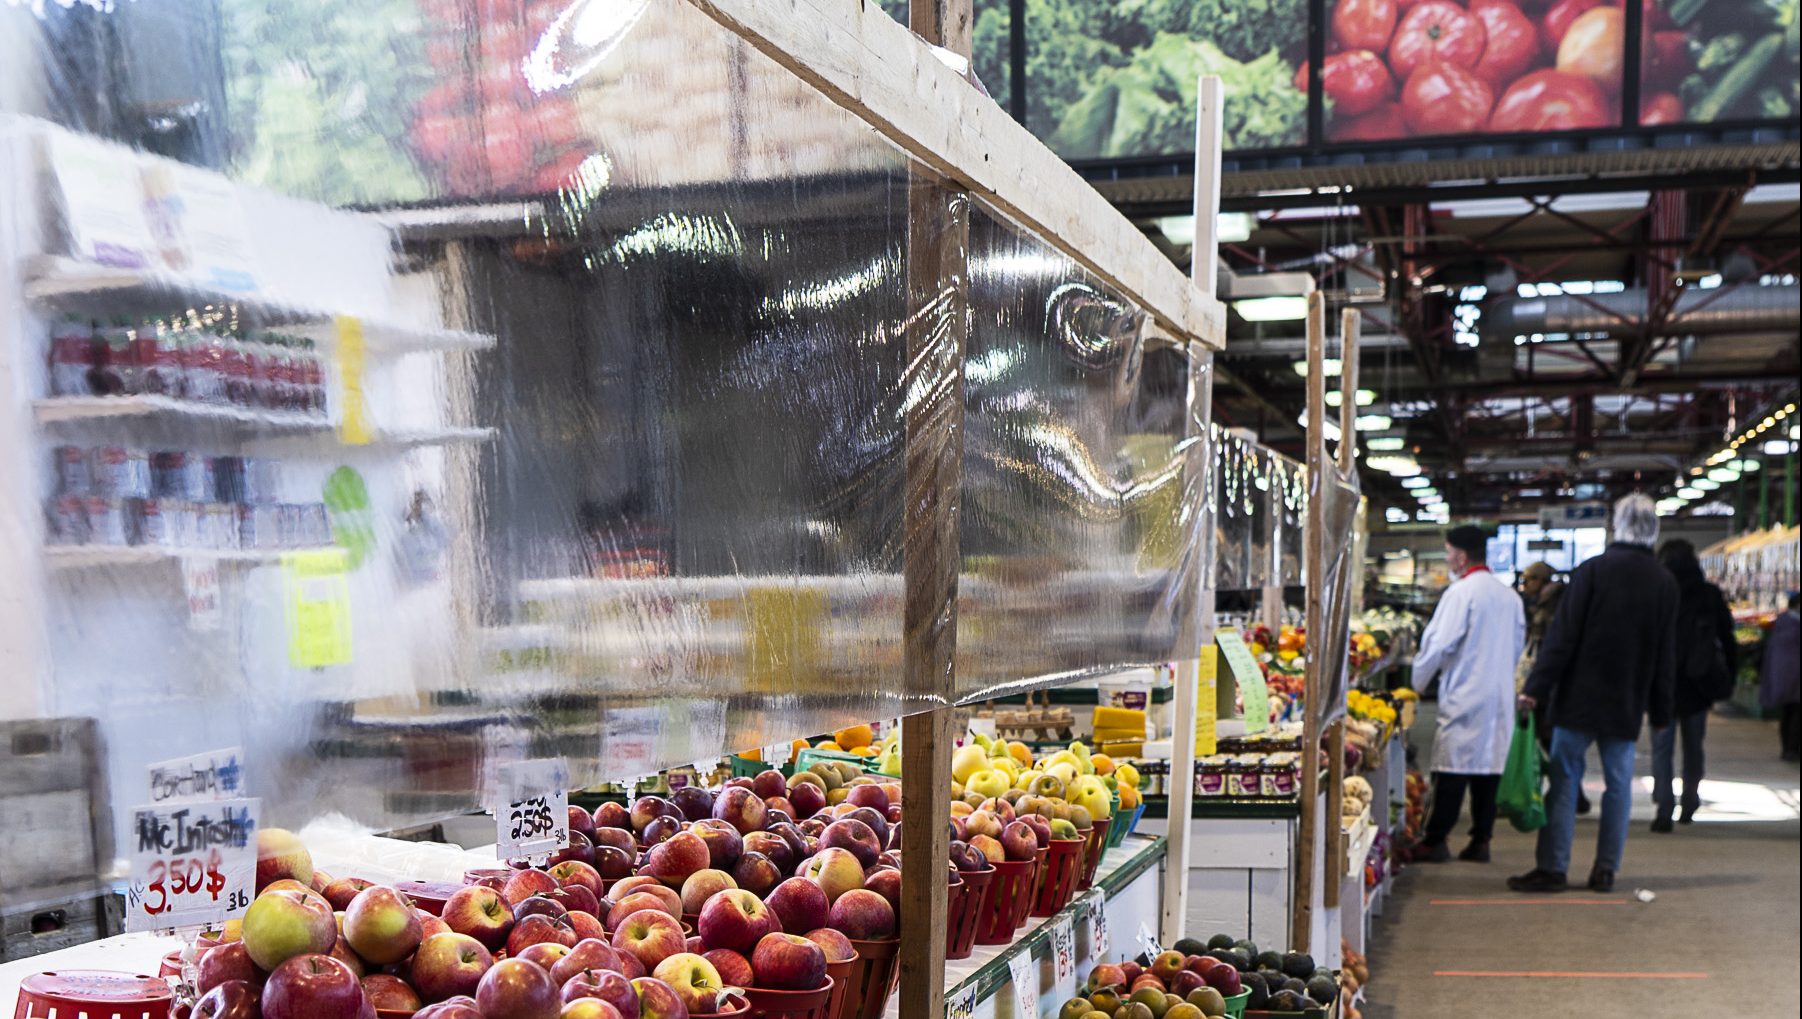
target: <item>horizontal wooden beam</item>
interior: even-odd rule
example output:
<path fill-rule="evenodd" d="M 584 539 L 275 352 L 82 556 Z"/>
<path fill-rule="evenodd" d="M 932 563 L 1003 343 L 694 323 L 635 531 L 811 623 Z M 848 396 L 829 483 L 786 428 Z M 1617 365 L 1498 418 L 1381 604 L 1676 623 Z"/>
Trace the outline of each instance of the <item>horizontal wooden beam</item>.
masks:
<path fill-rule="evenodd" d="M 877 5 L 856 0 L 690 0 L 700 10 L 870 124 L 901 149 L 1045 240 L 1141 307 L 1164 328 L 1217 350 L 1225 343 L 1225 306 L 1218 300 L 1197 291 L 1183 274 L 1147 237 L 1061 159 L 995 103 L 938 58 L 921 39 L 883 13 Z M 1212 239 L 1212 224 L 1197 224 L 1197 243 Z"/>

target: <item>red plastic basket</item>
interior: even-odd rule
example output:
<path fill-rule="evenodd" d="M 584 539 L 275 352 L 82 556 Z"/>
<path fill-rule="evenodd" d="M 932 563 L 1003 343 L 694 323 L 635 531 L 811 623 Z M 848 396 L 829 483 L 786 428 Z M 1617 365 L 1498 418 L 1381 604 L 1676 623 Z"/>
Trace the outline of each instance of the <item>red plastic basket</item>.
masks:
<path fill-rule="evenodd" d="M 1038 864 L 1035 859 L 1027 861 L 1005 861 L 992 864 L 995 874 L 989 885 L 981 906 L 975 943 L 983 945 L 999 945 L 1011 942 L 1015 931 L 1026 921 L 1032 900 Z"/>
<path fill-rule="evenodd" d="M 852 971 L 856 965 L 859 957 L 854 954 L 851 959 L 840 962 L 827 962 L 827 974 L 832 981 L 831 994 L 826 1013 L 827 1019 L 843 1019 L 846 1015 L 847 988 Z"/>
<path fill-rule="evenodd" d="M 462 886 L 441 882 L 411 881 L 395 882 L 392 887 L 410 899 L 417 908 L 423 909 L 435 916 L 440 916 L 446 903 Z"/>
<path fill-rule="evenodd" d="M 827 986 L 814 990 L 801 991 L 758 988 L 747 988 L 746 992 L 751 1008 L 750 1019 L 829 1019 L 831 1001 L 833 997 L 833 982 L 829 975 Z"/>
<path fill-rule="evenodd" d="M 468 885 L 483 885 L 498 891 L 502 890 L 514 872 L 510 868 L 500 867 L 476 868 L 466 870 L 463 875 L 463 884 Z"/>
<path fill-rule="evenodd" d="M 840 1019 L 881 1019 L 899 978 L 898 939 L 870 941 L 852 939 L 852 945 L 858 955 L 848 976 L 844 1002 L 841 1007 Z"/>
<path fill-rule="evenodd" d="M 1113 822 L 1112 818 L 1094 822 L 1086 839 L 1086 849 L 1081 878 L 1077 886 L 1077 890 L 1087 890 L 1092 884 L 1106 846 L 1108 832 Z"/>
<path fill-rule="evenodd" d="M 952 887 L 947 906 L 947 959 L 964 959 L 970 956 L 976 941 L 978 924 L 989 886 L 996 873 L 992 867 L 981 871 L 960 872 L 961 884 Z"/>
<path fill-rule="evenodd" d="M 1048 855 L 1042 863 L 1037 883 L 1037 889 L 1030 915 L 1034 917 L 1049 917 L 1065 907 L 1073 897 L 1084 863 L 1084 853 L 1087 843 L 1082 839 L 1055 839 L 1050 842 Z"/>
<path fill-rule="evenodd" d="M 91 1019 L 168 1019 L 173 1000 L 168 985 L 160 978 L 114 971 L 94 970 L 71 970 L 41 973 L 26 977 L 21 983 L 13 1019 L 70 1019 L 81 1016 Z"/>

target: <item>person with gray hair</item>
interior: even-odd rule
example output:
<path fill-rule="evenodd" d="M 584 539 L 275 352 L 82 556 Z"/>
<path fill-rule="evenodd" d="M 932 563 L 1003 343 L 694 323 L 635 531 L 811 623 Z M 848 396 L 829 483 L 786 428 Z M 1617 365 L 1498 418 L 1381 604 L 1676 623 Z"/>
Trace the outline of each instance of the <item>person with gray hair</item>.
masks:
<path fill-rule="evenodd" d="M 1545 826 L 1539 831 L 1535 869 L 1507 880 L 1510 889 L 1523 892 L 1564 891 L 1575 832 L 1576 802 L 1590 745 L 1598 746 L 1605 785 L 1594 864 L 1587 885 L 1593 892 L 1610 892 L 1623 857 L 1629 822 L 1635 746 L 1645 718 L 1658 730 L 1672 725 L 1676 666 L 1676 622 L 1680 598 L 1677 581 L 1652 554 L 1660 524 L 1651 498 L 1637 493 L 1621 498 L 1614 506 L 1612 540 L 1605 551 L 1575 568 L 1519 699 L 1518 710 L 1528 712 L 1543 703 L 1552 729 Z"/>

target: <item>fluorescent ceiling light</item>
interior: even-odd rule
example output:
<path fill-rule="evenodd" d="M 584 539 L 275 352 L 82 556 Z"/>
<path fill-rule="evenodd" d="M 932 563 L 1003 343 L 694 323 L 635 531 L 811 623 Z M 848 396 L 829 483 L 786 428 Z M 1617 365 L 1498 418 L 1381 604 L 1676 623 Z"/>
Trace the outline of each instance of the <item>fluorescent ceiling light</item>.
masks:
<path fill-rule="evenodd" d="M 1365 414 L 1357 416 L 1354 426 L 1357 431 L 1386 431 L 1393 426 L 1393 418 L 1386 414 Z"/>
<path fill-rule="evenodd" d="M 1225 212 L 1217 214 L 1217 243 L 1240 243 L 1248 240 L 1255 225 L 1255 217 L 1252 213 L 1234 212 Z M 1172 244 L 1179 246 L 1193 246 L 1195 237 L 1195 222 L 1193 214 L 1160 217 L 1155 221 L 1158 229 Z"/>
<path fill-rule="evenodd" d="M 1366 466 L 1373 470 L 1380 471 L 1396 476 L 1408 476 L 1419 475 L 1421 471 L 1419 464 L 1413 457 L 1396 455 L 1372 456 L 1366 459 Z"/>
<path fill-rule="evenodd" d="M 1409 518 L 1408 512 L 1404 509 L 1396 507 L 1389 507 L 1385 509 L 1385 519 L 1391 523 L 1399 523 L 1406 522 Z"/>
<path fill-rule="evenodd" d="M 1305 296 L 1272 296 L 1233 301 L 1232 306 L 1247 322 L 1297 321 L 1306 318 L 1308 304 Z"/>
<path fill-rule="evenodd" d="M 1695 500 L 1701 498 L 1703 493 L 1700 489 L 1692 487 L 1684 487 L 1677 492 L 1678 496 L 1686 500 Z"/>
<path fill-rule="evenodd" d="M 1794 448 L 1790 441 L 1781 439 L 1766 440 L 1760 448 L 1765 455 L 1779 456 L 1791 453 Z"/>
<path fill-rule="evenodd" d="M 1727 483 L 1737 480 L 1741 473 L 1738 468 L 1730 466 L 1722 466 L 1710 470 L 1706 475 L 1709 480 L 1719 483 Z"/>
<path fill-rule="evenodd" d="M 1329 377 L 1338 377 L 1342 372 L 1342 360 L 1334 358 L 1323 358 L 1322 365 L 1323 375 Z M 1308 372 L 1308 363 L 1305 359 L 1292 362 L 1292 368 L 1296 375 L 1306 378 Z"/>
<path fill-rule="evenodd" d="M 1376 401 L 1377 395 L 1373 390 L 1360 388 L 1356 393 L 1356 405 L 1361 407 L 1371 405 Z M 1343 394 L 1341 390 L 1334 389 L 1325 392 L 1325 401 L 1329 407 L 1340 407 L 1343 402 Z"/>
<path fill-rule="evenodd" d="M 1692 487 L 1705 492 L 1717 490 L 1720 486 L 1719 483 L 1708 477 L 1694 479 L 1692 482 Z"/>
<path fill-rule="evenodd" d="M 1383 452 L 1398 451 L 1404 449 L 1406 445 L 1406 438 L 1399 436 L 1374 436 L 1368 438 L 1365 443 L 1367 449 L 1373 452 Z"/>
<path fill-rule="evenodd" d="M 1404 477 L 1400 482 L 1403 488 L 1408 489 L 1417 489 L 1430 487 L 1431 483 L 1427 478 L 1420 476 Z"/>
<path fill-rule="evenodd" d="M 1759 461 L 1751 459 L 1742 459 L 1734 462 L 1732 466 L 1736 467 L 1742 474 L 1755 472 L 1761 469 L 1762 465 Z"/>

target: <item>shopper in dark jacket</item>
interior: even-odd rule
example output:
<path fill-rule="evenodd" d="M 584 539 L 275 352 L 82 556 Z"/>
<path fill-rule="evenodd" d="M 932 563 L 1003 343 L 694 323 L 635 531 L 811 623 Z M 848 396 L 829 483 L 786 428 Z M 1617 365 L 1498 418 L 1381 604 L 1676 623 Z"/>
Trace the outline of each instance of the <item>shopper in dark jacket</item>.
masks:
<path fill-rule="evenodd" d="M 1704 741 L 1708 713 L 1714 702 L 1730 697 L 1737 672 L 1737 651 L 1732 613 L 1720 589 L 1706 580 L 1692 543 L 1678 539 L 1667 542 L 1659 549 L 1659 559 L 1677 581 L 1680 595 L 1676 632 L 1674 725 L 1656 731 L 1653 740 L 1653 790 L 1657 813 L 1650 829 L 1655 832 L 1672 832 L 1674 762 L 1677 739 L 1681 733 L 1683 761 L 1680 823 L 1690 823 L 1700 805 L 1699 786 L 1704 774 Z"/>
<path fill-rule="evenodd" d="M 1672 724 L 1675 669 L 1675 626 L 1679 601 L 1678 583 L 1652 554 L 1660 525 L 1651 499 L 1635 493 L 1615 504 L 1613 541 L 1603 553 L 1576 567 L 1520 698 L 1520 710 L 1531 711 L 1538 702 L 1550 702 L 1549 720 L 1553 726 L 1545 825 L 1539 832 L 1536 869 L 1508 880 L 1516 891 L 1546 892 L 1564 890 L 1575 827 L 1576 801 L 1590 744 L 1598 746 L 1605 782 L 1596 859 L 1587 885 L 1594 891 L 1609 892 L 1620 864 L 1628 829 L 1635 746 L 1643 722 L 1648 716 L 1656 730 Z"/>
<path fill-rule="evenodd" d="M 1783 760 L 1793 762 L 1802 759 L 1802 647 L 1802 617 L 1798 613 L 1798 595 L 1793 591 L 1789 596 L 1786 610 L 1777 616 L 1770 626 L 1765 638 L 1760 684 L 1760 703 L 1765 709 L 1779 709 Z"/>

